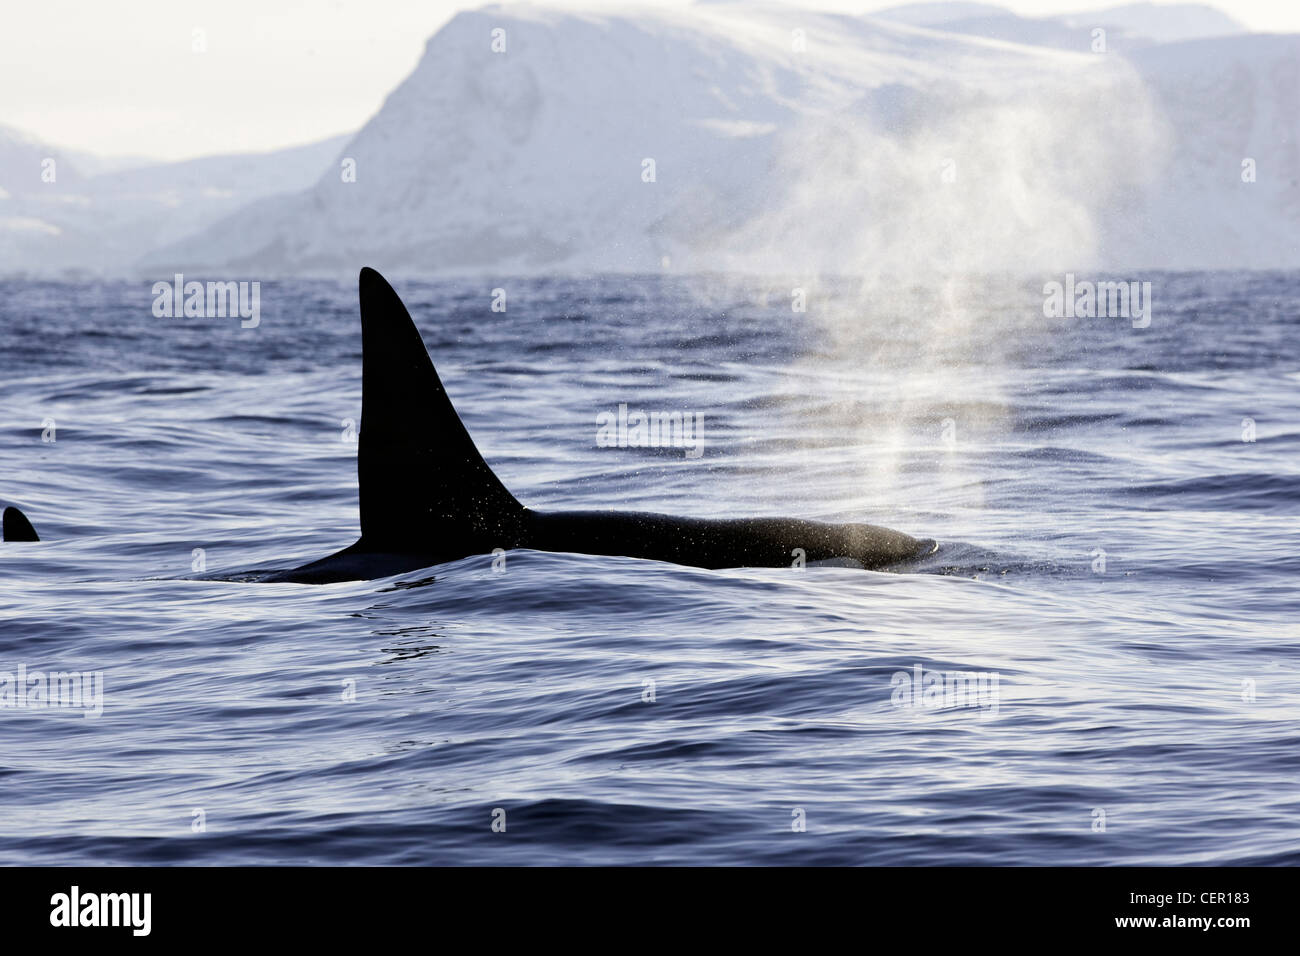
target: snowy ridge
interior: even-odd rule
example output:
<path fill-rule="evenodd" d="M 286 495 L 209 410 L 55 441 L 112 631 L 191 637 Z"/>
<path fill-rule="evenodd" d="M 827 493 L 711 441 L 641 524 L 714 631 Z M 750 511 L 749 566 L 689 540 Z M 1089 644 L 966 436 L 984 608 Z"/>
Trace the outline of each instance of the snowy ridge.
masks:
<path fill-rule="evenodd" d="M 0 127 L 0 274 L 38 275 L 119 274 L 130 271 L 143 252 L 195 233 L 247 203 L 308 186 L 333 159 L 348 137 L 337 137 L 317 143 L 263 154 L 233 154 L 162 164 L 140 160 L 115 162 L 42 143 L 17 131 Z M 45 163 L 53 160 L 51 181 Z"/>

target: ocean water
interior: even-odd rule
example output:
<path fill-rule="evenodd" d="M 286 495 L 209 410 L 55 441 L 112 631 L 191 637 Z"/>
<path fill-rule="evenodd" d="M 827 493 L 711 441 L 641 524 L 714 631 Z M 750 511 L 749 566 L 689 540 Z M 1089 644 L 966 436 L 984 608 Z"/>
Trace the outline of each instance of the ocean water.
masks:
<path fill-rule="evenodd" d="M 258 328 L 227 318 L 154 318 L 150 282 L 0 284 L 0 502 L 21 506 L 45 540 L 0 545 L 0 671 L 102 675 L 102 714 L 89 707 L 0 706 L 0 863 L 373 864 L 1294 864 L 1300 862 L 1300 364 L 1300 274 L 1153 274 L 1152 320 L 1043 318 L 1042 278 L 952 278 L 919 285 L 843 280 L 808 285 L 806 312 L 792 309 L 791 282 L 722 276 L 397 282 L 464 422 L 505 484 L 530 507 L 634 509 L 706 516 L 765 514 L 870 521 L 941 542 L 931 559 L 888 571 L 803 567 L 709 571 L 638 560 L 522 551 L 463 560 L 378 581 L 319 586 L 245 583 L 248 569 L 287 568 L 349 545 L 357 535 L 354 421 L 360 417 L 360 338 L 354 282 L 263 282 Z M 598 446 L 596 418 L 623 402 L 632 410 L 702 414 L 702 450 Z M 496 287 L 507 290 L 505 313 L 490 310 Z"/>

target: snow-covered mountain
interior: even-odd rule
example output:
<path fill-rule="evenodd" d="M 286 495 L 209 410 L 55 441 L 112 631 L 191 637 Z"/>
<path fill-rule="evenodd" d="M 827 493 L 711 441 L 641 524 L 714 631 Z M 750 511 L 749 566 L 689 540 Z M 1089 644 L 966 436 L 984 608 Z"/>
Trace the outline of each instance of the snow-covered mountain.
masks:
<path fill-rule="evenodd" d="M 197 232 L 247 203 L 284 192 L 301 190 L 317 179 L 350 137 L 342 136 L 304 146 L 262 154 L 229 154 L 161 165 L 144 160 L 109 160 L 48 145 L 13 129 L 0 127 L 0 273 L 50 275 L 73 273 L 110 274 L 128 271 L 143 253 Z"/>
<path fill-rule="evenodd" d="M 1108 39 L 1129 38 L 1098 54 L 1083 20 L 1027 21 L 979 4 L 930 4 L 876 16 L 842 16 L 759 2 L 720 2 L 682 8 L 554 10 L 529 5 L 495 6 L 460 14 L 429 40 L 418 66 L 355 137 L 312 158 L 323 171 L 309 188 L 292 191 L 290 164 L 239 176 L 241 208 L 165 243 L 138 239 L 136 269 L 146 274 L 349 275 L 362 262 L 396 274 L 706 270 L 876 273 L 1093 268 L 1295 267 L 1300 264 L 1300 36 L 1226 35 L 1176 42 L 1158 39 L 1233 30 L 1233 22 L 1206 7 L 1180 4 L 1156 32 L 1143 5 L 1106 11 Z M 189 198 L 228 183 L 198 161 L 186 167 Z M 110 223 L 101 233 L 126 251 L 137 241 Z M 112 174 L 122 191 L 144 170 Z M 980 19 L 1000 24 L 985 36 L 971 25 Z M 253 178 L 265 197 L 248 202 Z M 36 220 L 57 222 L 49 208 Z"/>

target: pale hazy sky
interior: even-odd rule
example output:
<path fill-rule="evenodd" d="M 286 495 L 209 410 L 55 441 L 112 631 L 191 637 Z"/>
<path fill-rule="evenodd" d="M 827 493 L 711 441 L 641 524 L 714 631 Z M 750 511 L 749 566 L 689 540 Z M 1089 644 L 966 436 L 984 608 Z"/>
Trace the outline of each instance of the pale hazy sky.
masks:
<path fill-rule="evenodd" d="M 427 38 L 457 11 L 485 4 L 449 0 L 4 0 L 0 38 L 0 121 L 51 144 L 110 155 L 135 155 L 174 159 L 224 152 L 266 150 L 308 142 L 358 128 L 376 111 L 385 96 L 414 68 Z M 1300 32 L 1300 3 L 1275 0 L 1238 0 L 1218 6 L 1253 31 Z M 1028 17 L 1114 6 L 1123 0 L 988 0 Z M 896 5 L 898 0 L 788 0 L 792 5 L 854 13 Z M 200 55 L 193 51 L 194 30 L 205 30 L 207 51 Z M 639 5 L 687 2 L 683 0 L 638 0 Z M 549 0 L 544 6 L 574 5 L 562 0 Z M 582 7 L 604 6 L 585 0 Z"/>

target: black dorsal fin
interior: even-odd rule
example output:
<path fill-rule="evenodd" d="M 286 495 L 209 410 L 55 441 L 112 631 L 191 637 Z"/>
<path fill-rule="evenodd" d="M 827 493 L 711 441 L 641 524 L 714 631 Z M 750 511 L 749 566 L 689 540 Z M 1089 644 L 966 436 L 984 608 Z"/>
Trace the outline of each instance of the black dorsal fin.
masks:
<path fill-rule="evenodd" d="M 362 268 L 359 279 L 360 311 L 363 336 L 363 397 L 358 459 L 361 535 L 360 547 L 367 551 L 430 552 L 457 547 L 449 536 L 479 535 L 510 548 L 509 535 L 524 510 L 483 460 L 445 391 L 419 333 L 402 301 L 386 280 L 374 269 Z"/>
<path fill-rule="evenodd" d="M 32 525 L 22 511 L 14 507 L 6 507 L 3 512 L 2 523 L 2 536 L 4 541 L 17 542 L 37 542 L 39 538 Z"/>

